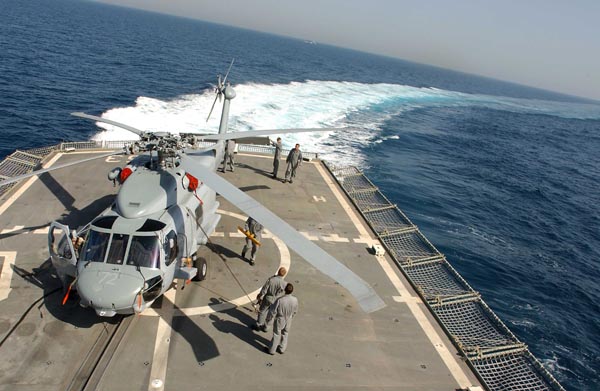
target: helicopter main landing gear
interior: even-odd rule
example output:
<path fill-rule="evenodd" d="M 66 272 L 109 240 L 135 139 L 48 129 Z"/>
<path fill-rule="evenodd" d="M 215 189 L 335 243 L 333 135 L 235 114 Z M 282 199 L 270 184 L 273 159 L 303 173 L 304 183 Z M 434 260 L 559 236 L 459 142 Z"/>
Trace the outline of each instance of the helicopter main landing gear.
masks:
<path fill-rule="evenodd" d="M 198 257 L 194 254 L 192 257 L 193 265 L 197 269 L 197 273 L 195 277 L 192 279 L 195 281 L 202 281 L 206 279 L 208 268 L 206 259 L 202 258 L 203 257 Z"/>

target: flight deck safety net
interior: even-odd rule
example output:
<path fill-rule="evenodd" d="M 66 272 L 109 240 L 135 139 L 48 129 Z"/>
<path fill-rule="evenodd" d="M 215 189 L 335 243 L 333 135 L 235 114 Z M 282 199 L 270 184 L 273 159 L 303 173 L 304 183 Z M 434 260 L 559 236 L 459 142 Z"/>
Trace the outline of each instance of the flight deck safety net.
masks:
<path fill-rule="evenodd" d="M 364 174 L 355 167 L 337 167 L 325 161 L 326 166 L 363 216 L 404 274 L 437 319 L 454 344 L 467 361 L 485 387 L 491 391 L 520 391 L 565 390 L 555 379 L 505 325 L 471 287 L 398 207 L 390 202 Z"/>
<path fill-rule="evenodd" d="M 17 150 L 0 162 L 0 181 L 25 174 L 31 172 L 38 167 L 47 155 L 58 148 L 58 146 L 49 146 L 51 147 L 36 148 L 25 151 Z M 17 183 L 12 183 L 4 186 L 0 186 L 0 197 L 13 187 Z"/>

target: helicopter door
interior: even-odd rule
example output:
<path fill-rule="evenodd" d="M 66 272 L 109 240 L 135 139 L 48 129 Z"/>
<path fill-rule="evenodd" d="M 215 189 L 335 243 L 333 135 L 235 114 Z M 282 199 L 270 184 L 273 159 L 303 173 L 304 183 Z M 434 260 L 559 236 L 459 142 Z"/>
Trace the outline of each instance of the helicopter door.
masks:
<path fill-rule="evenodd" d="M 74 247 L 70 237 L 70 230 L 68 226 L 56 222 L 52 222 L 48 232 L 48 244 L 51 261 L 56 270 L 59 277 L 64 286 L 68 285 L 72 279 L 76 277 L 77 273 L 77 259 Z"/>

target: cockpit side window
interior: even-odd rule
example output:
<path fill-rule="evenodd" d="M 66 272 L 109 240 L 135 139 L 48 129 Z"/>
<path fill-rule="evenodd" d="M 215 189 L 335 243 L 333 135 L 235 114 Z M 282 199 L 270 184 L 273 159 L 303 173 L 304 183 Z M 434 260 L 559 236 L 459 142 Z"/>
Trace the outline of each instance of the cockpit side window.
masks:
<path fill-rule="evenodd" d="M 85 243 L 85 246 L 82 252 L 81 257 L 81 262 L 104 262 L 104 259 L 108 245 L 110 234 L 91 230 Z"/>
<path fill-rule="evenodd" d="M 154 236 L 132 236 L 131 243 L 127 260 L 127 265 L 151 268 L 158 268 L 159 266 L 160 251 L 158 239 Z"/>
<path fill-rule="evenodd" d="M 107 263 L 111 264 L 115 264 L 122 265 L 124 260 L 127 246 L 129 239 L 129 235 L 114 233 L 112 236 L 112 240 L 110 246 L 107 259 Z"/>
<path fill-rule="evenodd" d="M 177 257 L 178 253 L 178 249 L 177 236 L 175 231 L 170 231 L 165 237 L 164 249 L 165 251 L 165 262 L 167 266 L 171 264 Z"/>

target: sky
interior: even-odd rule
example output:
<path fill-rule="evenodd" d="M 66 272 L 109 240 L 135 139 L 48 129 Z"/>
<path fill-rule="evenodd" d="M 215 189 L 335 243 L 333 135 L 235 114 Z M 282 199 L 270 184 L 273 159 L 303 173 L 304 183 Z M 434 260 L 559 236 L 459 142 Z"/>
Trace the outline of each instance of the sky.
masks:
<path fill-rule="evenodd" d="M 278 0 L 97 0 L 104 3 L 142 9 L 319 42 L 441 67 L 583 97 L 600 100 L 600 0 L 420 0 L 304 0 L 300 1 Z"/>

